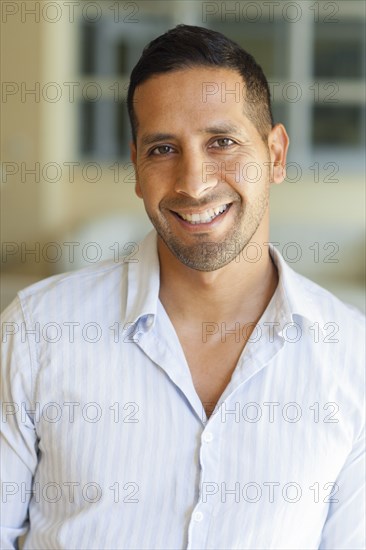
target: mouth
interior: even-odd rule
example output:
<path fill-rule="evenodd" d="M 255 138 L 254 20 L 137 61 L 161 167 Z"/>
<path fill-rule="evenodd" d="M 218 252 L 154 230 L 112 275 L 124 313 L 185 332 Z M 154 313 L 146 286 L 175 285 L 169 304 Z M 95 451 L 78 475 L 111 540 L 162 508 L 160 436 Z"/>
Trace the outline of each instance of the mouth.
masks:
<path fill-rule="evenodd" d="M 203 211 L 197 212 L 182 212 L 172 211 L 174 214 L 184 221 L 191 225 L 206 224 L 210 224 L 214 220 L 225 213 L 230 207 L 231 203 L 218 206 L 214 208 L 210 208 Z"/>

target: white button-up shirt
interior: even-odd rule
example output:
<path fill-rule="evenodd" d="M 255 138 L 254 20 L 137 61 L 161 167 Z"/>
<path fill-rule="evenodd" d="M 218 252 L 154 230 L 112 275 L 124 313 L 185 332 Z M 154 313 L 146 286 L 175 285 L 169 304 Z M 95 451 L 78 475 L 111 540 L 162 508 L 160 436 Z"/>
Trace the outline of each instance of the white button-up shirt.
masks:
<path fill-rule="evenodd" d="M 2 414 L 2 549 L 15 548 L 17 538 L 30 526 L 25 541 L 25 549 L 282 549 L 364 549 L 364 425 L 363 315 L 293 271 L 274 248 L 271 253 L 279 273 L 279 284 L 267 308 L 246 345 L 229 383 L 208 420 L 196 391 L 179 339 L 159 299 L 159 267 L 155 230 L 148 235 L 128 261 L 104 263 L 75 272 L 49 278 L 22 291 L 4 314 L 2 324 L 3 355 Z M 202 347 L 214 331 L 223 330 L 226 339 L 243 337 L 246 326 L 218 327 L 208 319 L 202 327 Z"/>

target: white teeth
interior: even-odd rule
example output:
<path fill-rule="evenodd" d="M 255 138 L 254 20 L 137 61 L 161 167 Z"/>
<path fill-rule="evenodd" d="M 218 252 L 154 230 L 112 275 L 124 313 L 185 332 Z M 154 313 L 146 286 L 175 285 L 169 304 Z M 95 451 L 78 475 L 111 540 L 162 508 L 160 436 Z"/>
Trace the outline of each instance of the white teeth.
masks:
<path fill-rule="evenodd" d="M 187 214 L 179 214 L 181 218 L 193 224 L 204 223 L 208 223 L 212 221 L 215 217 L 223 212 L 227 209 L 227 204 L 219 206 L 213 209 L 209 209 L 201 213 Z"/>

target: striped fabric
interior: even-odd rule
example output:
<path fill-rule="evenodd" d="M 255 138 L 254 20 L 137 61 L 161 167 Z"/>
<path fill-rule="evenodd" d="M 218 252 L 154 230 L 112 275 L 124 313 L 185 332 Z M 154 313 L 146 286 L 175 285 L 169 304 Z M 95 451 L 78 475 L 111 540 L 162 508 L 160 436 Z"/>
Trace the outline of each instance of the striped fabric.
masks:
<path fill-rule="evenodd" d="M 209 419 L 194 388 L 190 372 L 174 329 L 158 297 L 159 273 L 155 231 L 151 231 L 128 262 L 108 262 L 76 272 L 49 278 L 23 290 L 3 314 L 2 452 L 1 549 L 16 548 L 16 539 L 27 531 L 24 548 L 29 549 L 297 549 L 364 549 L 364 490 L 363 325 L 363 315 L 292 270 L 274 248 L 271 253 L 279 272 L 279 286 L 241 355 L 230 382 Z M 214 330 L 225 330 L 224 338 L 241 338 L 246 326 L 216 327 L 208 319 L 202 328 L 202 347 Z"/>

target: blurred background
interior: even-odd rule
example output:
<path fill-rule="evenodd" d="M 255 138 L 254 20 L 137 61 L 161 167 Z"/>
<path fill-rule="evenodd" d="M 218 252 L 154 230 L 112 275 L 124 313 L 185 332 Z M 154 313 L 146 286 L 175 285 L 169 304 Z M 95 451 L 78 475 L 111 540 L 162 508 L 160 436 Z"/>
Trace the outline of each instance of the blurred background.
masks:
<path fill-rule="evenodd" d="M 18 290 L 44 277 L 85 266 L 132 251 L 135 242 L 141 239 L 151 227 L 140 200 L 134 196 L 134 176 L 129 154 L 130 131 L 127 117 L 126 96 L 130 72 L 146 44 L 158 35 L 180 23 L 194 24 L 221 31 L 254 55 L 263 68 L 271 87 L 275 122 L 284 122 L 291 139 L 287 179 L 282 185 L 273 187 L 271 201 L 271 239 L 292 267 L 328 289 L 344 300 L 364 310 L 365 210 L 364 181 L 365 155 L 365 3 L 361 1 L 244 1 L 212 2 L 167 0 L 163 1 L 82 1 L 2 2 L 1 76 L 2 80 L 1 219 L 1 309 L 11 302 Z"/>

